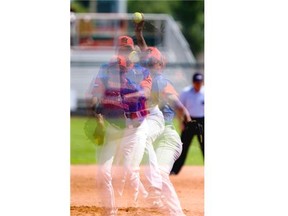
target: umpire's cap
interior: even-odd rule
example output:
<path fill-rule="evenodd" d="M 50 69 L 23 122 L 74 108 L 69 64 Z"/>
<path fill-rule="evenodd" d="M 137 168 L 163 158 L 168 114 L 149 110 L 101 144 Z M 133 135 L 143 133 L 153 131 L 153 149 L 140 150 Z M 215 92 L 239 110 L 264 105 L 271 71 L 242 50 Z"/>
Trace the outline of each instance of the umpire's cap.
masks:
<path fill-rule="evenodd" d="M 203 74 L 197 72 L 197 73 L 194 74 L 192 80 L 194 82 L 201 82 L 205 79 L 204 78 Z"/>

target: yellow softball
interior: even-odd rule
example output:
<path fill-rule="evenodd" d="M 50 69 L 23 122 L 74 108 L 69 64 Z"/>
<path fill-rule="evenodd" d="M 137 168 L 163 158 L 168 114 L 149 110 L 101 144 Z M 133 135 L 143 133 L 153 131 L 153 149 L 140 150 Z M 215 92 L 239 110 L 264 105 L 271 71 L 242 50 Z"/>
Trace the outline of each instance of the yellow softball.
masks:
<path fill-rule="evenodd" d="M 133 16 L 133 19 L 135 23 L 140 23 L 143 19 L 142 14 L 138 12 L 135 12 Z"/>

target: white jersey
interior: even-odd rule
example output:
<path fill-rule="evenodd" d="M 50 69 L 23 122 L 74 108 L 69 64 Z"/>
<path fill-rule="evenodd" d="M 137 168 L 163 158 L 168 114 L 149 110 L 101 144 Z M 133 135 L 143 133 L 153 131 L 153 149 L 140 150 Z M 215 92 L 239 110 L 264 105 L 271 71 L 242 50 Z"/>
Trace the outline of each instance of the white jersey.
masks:
<path fill-rule="evenodd" d="M 196 92 L 194 88 L 190 86 L 185 88 L 184 88 L 180 96 L 180 100 L 186 108 L 192 117 L 197 117 L 199 118 L 204 117 L 204 87 L 202 86 L 199 92 Z"/>

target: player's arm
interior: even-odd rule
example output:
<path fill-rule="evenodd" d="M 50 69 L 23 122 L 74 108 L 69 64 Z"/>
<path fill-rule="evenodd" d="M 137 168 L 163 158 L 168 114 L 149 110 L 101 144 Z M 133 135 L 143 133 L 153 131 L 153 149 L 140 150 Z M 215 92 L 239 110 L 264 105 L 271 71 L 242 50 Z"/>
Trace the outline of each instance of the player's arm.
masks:
<path fill-rule="evenodd" d="M 192 120 L 188 111 L 185 107 L 181 102 L 178 97 L 179 96 L 173 95 L 172 94 L 168 96 L 168 99 L 169 103 L 173 109 L 175 111 L 179 126 L 180 126 L 180 130 L 183 131 L 185 128 L 185 124 L 192 121 Z"/>
<path fill-rule="evenodd" d="M 88 109 L 93 109 L 91 110 L 95 111 L 96 106 L 100 103 L 102 95 L 103 95 L 104 90 L 104 86 L 100 79 L 96 78 L 96 79 L 93 83 L 93 85 L 90 92 L 86 93 L 85 99 Z"/>
<path fill-rule="evenodd" d="M 145 51 L 148 47 L 143 36 L 144 19 L 144 17 L 142 13 L 143 20 L 141 22 L 137 23 L 135 23 L 135 34 L 137 41 L 138 46 L 140 47 L 141 51 Z"/>
<path fill-rule="evenodd" d="M 169 94 L 167 98 L 168 98 L 168 101 L 171 106 L 175 111 L 177 118 L 182 122 L 188 122 L 192 120 L 188 111 L 185 107 L 181 102 L 177 96 L 173 94 Z"/>
<path fill-rule="evenodd" d="M 101 100 L 104 94 L 105 90 L 105 86 L 103 83 L 103 75 L 106 69 L 106 67 L 105 66 L 101 66 L 99 71 L 97 75 L 93 80 L 90 85 L 89 89 L 86 93 L 85 97 L 86 105 L 88 109 L 88 114 L 94 116 L 99 123 L 104 122 L 103 117 L 99 111 L 99 109 L 98 108 L 101 103 Z"/>
<path fill-rule="evenodd" d="M 143 95 L 145 98 L 149 98 L 151 94 L 152 84 L 152 78 L 149 73 L 145 78 L 145 79 L 141 81 L 140 86 L 142 87 L 143 91 Z"/>
<path fill-rule="evenodd" d="M 141 81 L 140 85 L 141 89 L 139 91 L 132 93 L 131 93 L 124 95 L 124 99 L 130 100 L 128 99 L 130 99 L 142 97 L 149 98 L 151 94 L 152 83 L 152 79 L 150 75 L 148 75 Z"/>
<path fill-rule="evenodd" d="M 148 98 L 150 95 L 151 90 L 149 88 L 145 87 L 140 90 L 140 91 L 132 93 L 127 94 L 123 96 L 125 100 L 126 99 L 128 100 L 130 99 L 142 97 Z"/>
<path fill-rule="evenodd" d="M 96 108 L 99 100 L 98 97 L 94 96 L 90 93 L 89 93 L 87 94 L 85 100 L 86 98 L 88 116 L 90 117 L 86 122 L 84 127 L 84 131 L 86 135 L 88 138 L 92 136 L 92 142 L 97 145 L 100 145 L 104 143 L 105 129 L 105 125 L 104 118 L 101 113 L 97 113 Z"/>
<path fill-rule="evenodd" d="M 165 86 L 162 90 L 162 94 L 164 98 L 164 100 L 168 100 L 167 101 L 171 107 L 175 112 L 178 119 L 182 122 L 188 122 L 192 120 L 188 111 L 179 99 L 178 94 L 174 87 L 173 86 L 170 82 L 167 82 Z"/>

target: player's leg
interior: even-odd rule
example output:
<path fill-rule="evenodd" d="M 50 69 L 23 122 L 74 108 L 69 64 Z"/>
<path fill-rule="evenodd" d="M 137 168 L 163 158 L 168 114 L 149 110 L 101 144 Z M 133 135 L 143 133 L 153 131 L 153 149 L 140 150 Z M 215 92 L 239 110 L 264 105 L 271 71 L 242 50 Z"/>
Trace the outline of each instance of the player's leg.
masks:
<path fill-rule="evenodd" d="M 139 191 L 140 183 L 140 176 L 139 172 L 140 168 L 140 164 L 144 154 L 145 147 L 147 135 L 148 126 L 145 118 L 140 125 L 138 127 L 128 128 L 125 131 L 121 145 L 122 150 L 123 154 L 123 159 L 124 171 L 126 174 L 126 181 L 128 181 L 132 190 L 132 198 L 134 203 L 138 202 L 137 201 Z"/>
<path fill-rule="evenodd" d="M 105 214 L 110 215 L 115 215 L 117 210 L 116 209 L 115 202 L 114 191 L 112 183 L 112 175 L 111 173 L 113 160 L 116 152 L 117 146 L 121 140 L 122 132 L 122 131 L 110 125 L 107 127 L 106 134 L 106 140 L 101 149 L 101 151 L 99 155 L 98 168 L 97 178 L 99 187 L 99 194 L 101 195 L 101 199 L 103 206 L 106 210 Z"/>
<path fill-rule="evenodd" d="M 156 152 L 160 170 L 162 178 L 162 193 L 164 197 L 166 206 L 168 207 L 170 216 L 180 216 L 184 215 L 181 207 L 180 202 L 174 187 L 169 177 L 170 172 L 174 163 L 180 155 L 182 151 L 182 143 L 180 138 L 173 125 L 169 126 L 166 126 L 164 131 L 160 138 L 155 142 L 157 142 L 156 147 Z"/>
<path fill-rule="evenodd" d="M 154 149 L 153 144 L 158 137 L 163 133 L 164 129 L 164 118 L 162 113 L 158 108 L 158 112 L 156 112 L 152 113 L 147 116 L 147 122 L 149 126 L 147 139 L 146 141 L 145 152 L 142 163 L 144 166 L 144 170 L 145 176 L 149 184 L 148 190 L 149 194 L 149 197 L 153 198 L 153 197 L 157 198 L 157 195 L 159 199 L 161 195 L 162 185 L 162 180 L 160 172 L 158 165 L 156 154 Z"/>
<path fill-rule="evenodd" d="M 182 209 L 178 196 L 172 183 L 169 178 L 169 173 L 165 172 L 161 170 L 161 174 L 163 182 L 162 185 L 162 193 L 164 197 L 165 203 L 169 212 L 169 216 L 183 216 L 185 215 Z"/>
<path fill-rule="evenodd" d="M 185 162 L 189 149 L 191 142 L 193 137 L 196 133 L 194 129 L 188 130 L 186 130 L 184 129 L 181 134 L 181 140 L 183 144 L 182 148 L 182 152 L 180 156 L 175 162 L 172 169 L 171 174 L 178 174 L 180 171 Z"/>
<path fill-rule="evenodd" d="M 146 203 L 147 207 L 154 208 L 161 208 L 163 207 L 163 203 L 161 198 L 162 192 L 162 179 L 160 171 L 158 164 L 157 157 L 153 146 L 151 143 L 147 144 L 146 142 L 145 153 L 145 160 L 147 160 L 145 166 L 144 164 L 144 169 L 145 177 L 148 183 L 147 184 L 147 189 L 148 195 L 146 201 Z"/>

